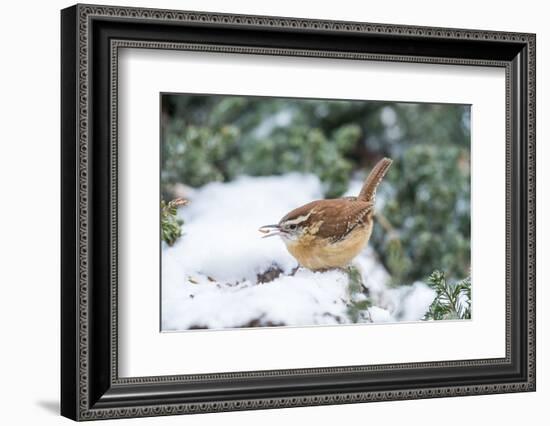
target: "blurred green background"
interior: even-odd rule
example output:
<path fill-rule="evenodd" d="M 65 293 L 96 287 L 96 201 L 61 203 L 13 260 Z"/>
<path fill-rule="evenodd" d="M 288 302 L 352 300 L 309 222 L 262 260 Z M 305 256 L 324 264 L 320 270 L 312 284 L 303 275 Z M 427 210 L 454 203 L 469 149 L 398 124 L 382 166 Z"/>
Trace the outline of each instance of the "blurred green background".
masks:
<path fill-rule="evenodd" d="M 418 280 L 426 281 L 433 270 L 439 269 L 452 279 L 461 279 L 469 275 L 470 261 L 470 107 L 466 105 L 293 99 L 231 96 L 163 94 L 161 122 L 162 130 L 161 190 L 165 199 L 173 198 L 176 183 L 198 188 L 211 181 L 229 181 L 240 175 L 262 176 L 275 175 L 296 171 L 316 174 L 323 183 L 326 198 L 339 197 L 347 190 L 351 180 L 364 177 L 380 157 L 389 156 L 394 162 L 378 193 L 379 204 L 378 219 L 370 243 L 391 275 L 393 285 L 408 284 Z"/>

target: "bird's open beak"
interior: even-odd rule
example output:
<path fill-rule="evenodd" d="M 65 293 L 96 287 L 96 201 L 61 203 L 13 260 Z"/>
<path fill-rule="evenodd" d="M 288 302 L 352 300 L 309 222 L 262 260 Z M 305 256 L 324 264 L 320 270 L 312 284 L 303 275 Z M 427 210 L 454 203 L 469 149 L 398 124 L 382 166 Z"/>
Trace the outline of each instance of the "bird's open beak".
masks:
<path fill-rule="evenodd" d="M 282 231 L 279 225 L 276 224 L 272 225 L 266 225 L 259 228 L 259 232 L 265 234 L 261 237 L 264 238 L 270 237 L 272 236 L 279 235 L 283 232 Z"/>

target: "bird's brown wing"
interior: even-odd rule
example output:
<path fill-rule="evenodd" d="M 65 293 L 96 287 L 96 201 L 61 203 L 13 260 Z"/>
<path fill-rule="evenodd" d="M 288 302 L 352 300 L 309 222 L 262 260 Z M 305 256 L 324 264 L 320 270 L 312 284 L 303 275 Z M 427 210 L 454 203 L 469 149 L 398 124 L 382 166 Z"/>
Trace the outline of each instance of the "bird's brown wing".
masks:
<path fill-rule="evenodd" d="M 373 212 L 373 203 L 358 200 L 354 197 L 350 197 L 345 199 L 335 200 L 326 200 L 318 205 L 315 209 L 319 213 L 318 217 L 323 217 L 327 219 L 320 221 L 317 236 L 330 239 L 332 243 L 339 241 L 345 237 L 358 226 L 363 226 Z"/>

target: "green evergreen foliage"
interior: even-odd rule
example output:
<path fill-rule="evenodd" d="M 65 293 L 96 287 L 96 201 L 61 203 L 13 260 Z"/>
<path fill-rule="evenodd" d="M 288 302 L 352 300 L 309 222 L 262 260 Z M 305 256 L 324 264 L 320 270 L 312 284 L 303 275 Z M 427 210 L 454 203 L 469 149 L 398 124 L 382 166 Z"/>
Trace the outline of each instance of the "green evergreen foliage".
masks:
<path fill-rule="evenodd" d="M 198 187 L 212 181 L 225 181 L 233 177 L 228 170 L 229 164 L 226 164 L 225 159 L 231 159 L 239 132 L 235 126 L 222 126 L 216 129 L 204 127 L 188 126 L 185 131 L 178 134 L 170 133 L 165 137 L 163 161 L 164 161 L 162 176 L 164 182 L 183 182 L 193 187 Z"/>
<path fill-rule="evenodd" d="M 166 202 L 161 199 L 161 234 L 162 240 L 170 246 L 172 246 L 182 234 L 182 230 L 183 220 L 177 217 L 177 207 L 187 204 L 187 200 L 177 199 Z"/>
<path fill-rule="evenodd" d="M 317 174 L 325 185 L 327 197 L 338 197 L 346 190 L 354 166 L 352 160 L 348 157 L 356 146 L 362 133 L 360 126 L 352 123 L 344 123 L 329 129 L 313 125 L 307 110 L 314 105 L 323 105 L 318 101 L 291 101 L 233 97 L 217 97 L 219 102 L 212 102 L 211 98 L 203 96 L 201 106 L 180 97 L 167 97 L 174 100 L 173 108 L 182 108 L 185 112 L 181 118 L 167 121 L 163 134 L 162 180 L 165 185 L 183 181 L 194 188 L 213 181 L 229 181 L 240 175 L 264 176 L 296 171 Z M 205 109 L 209 114 L 200 115 L 192 108 Z M 286 124 L 288 120 L 292 121 L 291 125 Z"/>
<path fill-rule="evenodd" d="M 436 296 L 429 309 L 424 319 L 429 320 L 468 319 L 471 319 L 471 281 L 470 277 L 451 284 L 446 280 L 444 273 L 436 270 L 430 276 L 428 280 L 428 285 L 436 291 Z"/>
<path fill-rule="evenodd" d="M 470 177 L 468 153 L 465 149 L 454 146 L 447 146 L 443 149 L 433 145 L 423 145 L 408 146 L 394 162 L 387 177 L 386 199 L 380 212 L 395 226 L 395 233 L 386 233 L 380 226 L 375 229 L 372 242 L 390 271 L 395 282 L 400 283 L 406 280 L 424 280 L 434 265 L 446 271 L 452 277 L 460 277 L 468 274 L 470 259 Z"/>
<path fill-rule="evenodd" d="M 354 266 L 352 265 L 347 268 L 346 272 L 348 276 L 348 295 L 349 299 L 347 313 L 352 323 L 356 323 L 366 319 L 370 320 L 368 309 L 372 306 L 372 301 L 364 293 L 364 287 L 361 272 Z"/>

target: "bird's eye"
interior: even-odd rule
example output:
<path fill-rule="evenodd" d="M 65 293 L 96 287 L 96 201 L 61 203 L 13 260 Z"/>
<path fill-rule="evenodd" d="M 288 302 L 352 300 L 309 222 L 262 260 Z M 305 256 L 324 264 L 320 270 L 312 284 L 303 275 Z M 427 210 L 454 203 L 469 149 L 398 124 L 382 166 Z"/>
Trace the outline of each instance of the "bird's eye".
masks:
<path fill-rule="evenodd" d="M 290 224 L 289 227 L 289 229 L 294 230 L 296 229 L 297 225 L 295 224 Z"/>

